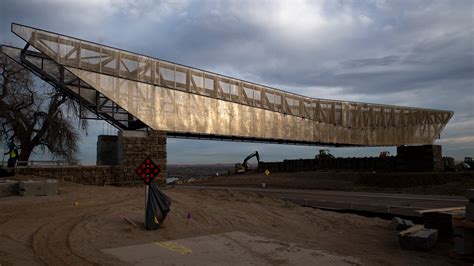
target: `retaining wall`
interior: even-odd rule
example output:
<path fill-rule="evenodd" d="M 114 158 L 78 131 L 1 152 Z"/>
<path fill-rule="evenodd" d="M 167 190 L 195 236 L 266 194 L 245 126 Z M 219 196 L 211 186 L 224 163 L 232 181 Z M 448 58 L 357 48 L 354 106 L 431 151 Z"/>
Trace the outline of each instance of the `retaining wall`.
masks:
<path fill-rule="evenodd" d="M 110 163 L 107 157 L 117 158 L 118 164 L 114 165 L 102 165 L 82 166 L 78 165 L 70 166 L 34 166 L 18 167 L 15 173 L 26 175 L 31 175 L 84 184 L 97 185 L 133 185 L 142 184 L 142 182 L 134 170 L 146 159 L 150 157 L 160 168 L 161 172 L 154 180 L 159 184 L 164 184 L 166 179 L 167 173 L 166 135 L 162 132 L 156 131 L 143 132 L 139 131 L 120 131 L 117 140 L 117 148 L 98 149 L 98 158 L 102 162 Z"/>
<path fill-rule="evenodd" d="M 96 185 L 138 183 L 135 181 L 139 181 L 136 177 L 125 175 L 120 166 L 81 166 L 77 165 L 75 166 L 41 166 L 19 167 L 15 170 L 17 174 L 28 175 L 32 175 L 41 177 L 50 178 L 71 182 L 83 184 Z"/>
<path fill-rule="evenodd" d="M 364 171 L 391 172 L 396 171 L 419 172 L 435 172 L 442 171 L 444 167 L 442 158 L 441 145 L 421 145 L 419 146 L 402 146 L 397 148 L 397 156 L 383 157 L 346 158 L 337 158 L 284 160 L 283 162 L 259 162 L 259 171 L 263 172 L 267 169 L 271 172 L 286 172 L 309 171 L 327 170 L 346 171 Z"/>

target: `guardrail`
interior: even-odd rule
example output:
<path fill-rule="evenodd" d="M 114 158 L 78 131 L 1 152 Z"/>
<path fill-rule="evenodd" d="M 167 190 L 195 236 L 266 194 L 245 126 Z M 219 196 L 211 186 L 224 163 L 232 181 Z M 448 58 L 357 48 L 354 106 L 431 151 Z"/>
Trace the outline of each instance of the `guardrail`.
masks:
<path fill-rule="evenodd" d="M 16 167 L 38 166 L 59 166 L 70 165 L 70 163 L 66 161 L 62 160 L 31 160 L 27 161 L 17 161 L 17 165 Z M 6 167 L 8 162 L 9 161 L 4 160 L 0 163 L 2 167 Z"/>

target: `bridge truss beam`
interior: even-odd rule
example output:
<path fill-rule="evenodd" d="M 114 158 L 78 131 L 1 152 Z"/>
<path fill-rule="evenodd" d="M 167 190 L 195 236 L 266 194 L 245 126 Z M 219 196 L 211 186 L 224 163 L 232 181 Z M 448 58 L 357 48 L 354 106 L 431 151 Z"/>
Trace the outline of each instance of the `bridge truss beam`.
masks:
<path fill-rule="evenodd" d="M 103 96 L 103 102 L 112 102 L 136 119 L 152 129 L 166 131 L 168 135 L 173 134 L 177 136 L 213 136 L 221 139 L 283 143 L 348 146 L 394 146 L 414 144 L 432 144 L 454 113 L 449 111 L 321 99 L 312 98 L 185 66 L 54 33 L 17 24 L 12 24 L 12 31 L 36 49 L 45 57 L 62 67 L 70 74 Z"/>

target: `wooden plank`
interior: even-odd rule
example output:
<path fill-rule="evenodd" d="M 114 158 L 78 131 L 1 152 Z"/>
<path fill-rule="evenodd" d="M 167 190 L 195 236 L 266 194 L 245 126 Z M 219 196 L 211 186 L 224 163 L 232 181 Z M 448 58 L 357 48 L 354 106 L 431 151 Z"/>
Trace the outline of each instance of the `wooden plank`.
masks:
<path fill-rule="evenodd" d="M 474 229 L 474 221 L 466 218 L 464 217 L 453 217 L 453 222 L 456 227 L 466 228 L 470 229 Z"/>
<path fill-rule="evenodd" d="M 424 225 L 417 225 L 413 226 L 405 230 L 400 232 L 399 234 L 400 236 L 404 236 L 404 235 L 416 232 L 423 229 L 424 227 Z"/>
<path fill-rule="evenodd" d="M 456 211 L 465 210 L 465 206 L 462 206 L 458 207 L 453 207 L 439 208 L 433 209 L 417 210 L 416 212 L 421 214 L 431 212 L 439 212 Z"/>

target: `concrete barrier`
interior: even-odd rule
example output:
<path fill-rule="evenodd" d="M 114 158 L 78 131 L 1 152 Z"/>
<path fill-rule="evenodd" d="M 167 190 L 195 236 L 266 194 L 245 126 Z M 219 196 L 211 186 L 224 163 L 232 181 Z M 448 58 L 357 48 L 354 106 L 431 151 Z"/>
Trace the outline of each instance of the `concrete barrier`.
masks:
<path fill-rule="evenodd" d="M 438 230 L 434 229 L 427 229 L 420 225 L 418 226 L 414 226 L 406 230 L 399 233 L 399 241 L 400 245 L 403 249 L 412 250 L 429 250 L 433 248 L 437 241 L 438 237 Z"/>
<path fill-rule="evenodd" d="M 18 184 L 18 191 L 21 196 L 50 196 L 57 195 L 57 190 L 58 186 L 56 180 L 51 180 L 37 181 L 30 180 L 26 181 L 20 181 Z"/>
<path fill-rule="evenodd" d="M 12 180 L 1 180 L 0 183 L 0 196 L 17 195 L 18 193 L 18 181 Z"/>
<path fill-rule="evenodd" d="M 470 255 L 474 253 L 474 230 L 460 227 L 456 227 L 455 229 L 454 240 L 454 250 L 457 254 L 466 255 Z"/>
<path fill-rule="evenodd" d="M 466 204 L 465 216 L 467 219 L 474 220 L 474 203 L 473 203 L 470 202 Z"/>

